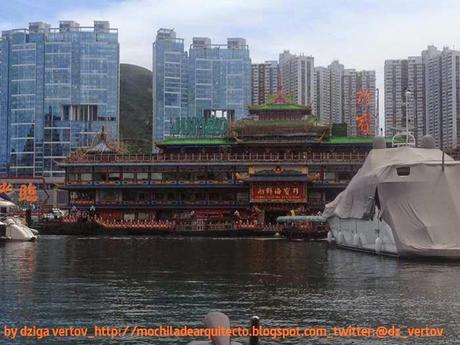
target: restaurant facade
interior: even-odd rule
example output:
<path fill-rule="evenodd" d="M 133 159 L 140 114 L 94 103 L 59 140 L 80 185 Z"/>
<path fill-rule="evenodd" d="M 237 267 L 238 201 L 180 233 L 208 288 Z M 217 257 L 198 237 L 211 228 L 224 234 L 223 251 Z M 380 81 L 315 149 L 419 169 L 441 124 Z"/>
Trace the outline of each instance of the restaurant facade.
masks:
<path fill-rule="evenodd" d="M 309 108 L 291 103 L 279 94 L 270 103 L 250 107 L 250 117 L 235 122 L 230 118 L 217 118 L 210 112 L 203 119 L 176 123 L 182 130 L 172 131 L 178 134 L 155 144 L 156 153 L 149 155 L 133 155 L 121 152 L 108 142 L 102 132 L 98 144 L 85 152 L 79 151 L 72 154 L 61 165 L 65 171 L 65 183 L 60 187 L 68 193 L 68 208 L 83 210 L 95 207 L 99 218 L 126 221 L 174 221 L 177 227 L 187 228 L 199 225 L 212 224 L 232 228 L 237 224 L 257 224 L 262 227 L 274 224 L 278 216 L 290 214 L 315 214 L 323 210 L 324 206 L 343 190 L 360 167 L 372 146 L 372 137 L 346 137 L 346 129 L 319 123 L 317 118 L 313 117 Z M 196 128 L 194 136 L 179 135 L 181 131 L 190 133 Z"/>

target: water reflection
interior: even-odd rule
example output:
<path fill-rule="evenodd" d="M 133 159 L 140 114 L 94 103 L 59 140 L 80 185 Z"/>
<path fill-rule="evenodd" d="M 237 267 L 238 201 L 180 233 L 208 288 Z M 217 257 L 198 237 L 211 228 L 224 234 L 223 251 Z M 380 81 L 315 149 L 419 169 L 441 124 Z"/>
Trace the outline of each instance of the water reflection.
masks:
<path fill-rule="evenodd" d="M 327 243 L 288 242 L 281 240 L 246 239 L 98 238 L 54 237 L 41 237 L 37 243 L 4 243 L 0 245 L 0 324 L 36 324 L 42 326 L 77 326 L 134 324 L 157 327 L 162 324 L 201 326 L 203 317 L 209 310 L 219 310 L 228 314 L 235 325 L 246 326 L 252 314 L 259 315 L 264 326 L 374 326 L 381 325 L 436 326 L 445 327 L 447 336 L 435 343 L 451 343 L 458 338 L 460 299 L 460 291 L 456 287 L 460 274 L 460 265 L 453 263 L 406 262 L 336 249 L 328 250 Z M 186 344 L 185 340 L 132 338 L 123 341 L 124 344 Z M 367 339 L 338 339 L 335 344 L 394 344 L 394 339 L 374 341 Z M 308 339 L 292 339 L 283 342 L 264 339 L 263 344 L 309 344 Z M 75 343 L 75 339 L 66 338 L 56 339 L 50 338 L 41 342 L 48 344 Z M 314 339 L 309 343 L 330 344 L 332 340 Z M 408 339 L 397 343 L 418 344 L 417 339 Z M 97 344 L 110 344 L 110 339 L 98 339 Z M 90 340 L 78 339 L 78 344 L 95 343 Z M 37 343 L 32 340 L 28 342 L 21 339 L 21 343 Z"/>

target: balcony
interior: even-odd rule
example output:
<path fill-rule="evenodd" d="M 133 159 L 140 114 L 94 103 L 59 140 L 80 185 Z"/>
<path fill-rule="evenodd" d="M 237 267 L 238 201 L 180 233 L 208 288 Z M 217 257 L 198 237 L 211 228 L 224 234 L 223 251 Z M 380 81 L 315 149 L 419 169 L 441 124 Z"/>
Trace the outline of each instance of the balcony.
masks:
<path fill-rule="evenodd" d="M 201 162 L 212 163 L 234 163 L 273 162 L 323 163 L 331 162 L 362 163 L 365 159 L 368 153 L 360 152 L 311 152 L 305 151 L 293 153 L 295 152 L 281 154 L 277 153 L 175 153 L 147 155 L 127 155 L 105 154 L 94 154 L 81 156 L 71 155 L 67 159 L 62 165 L 72 165 L 76 163 L 96 163 L 101 164 L 106 163 L 110 164 L 169 163 L 190 163 L 201 164 Z"/>
<path fill-rule="evenodd" d="M 115 183 L 112 181 L 67 181 L 65 186 L 69 188 L 78 188 L 82 187 L 87 188 L 91 186 L 98 188 L 100 187 L 116 189 L 125 188 L 149 188 L 214 188 L 236 188 L 244 186 L 244 181 L 233 180 L 221 181 L 209 180 L 199 181 L 189 180 L 191 181 L 179 180 L 152 180 L 150 181 L 119 181 Z"/>
<path fill-rule="evenodd" d="M 69 206 L 83 206 L 88 207 L 94 205 L 95 207 L 106 208 L 178 208 L 183 208 L 187 209 L 200 208 L 217 208 L 240 207 L 249 207 L 249 202 L 229 201 L 187 201 L 173 200 L 151 201 L 111 201 L 101 200 L 97 201 L 89 200 L 73 200 L 69 202 Z"/>

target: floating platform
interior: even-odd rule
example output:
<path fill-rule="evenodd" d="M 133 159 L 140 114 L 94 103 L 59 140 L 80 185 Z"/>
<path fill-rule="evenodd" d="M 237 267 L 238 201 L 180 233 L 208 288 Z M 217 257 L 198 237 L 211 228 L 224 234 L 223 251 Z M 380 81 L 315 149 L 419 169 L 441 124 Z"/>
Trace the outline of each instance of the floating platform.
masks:
<path fill-rule="evenodd" d="M 296 231 L 292 228 L 278 230 L 258 228 L 254 229 L 232 229 L 216 230 L 208 229 L 204 230 L 200 229 L 185 230 L 171 229 L 141 228 L 109 228 L 92 221 L 69 223 L 51 220 L 41 223 L 38 227 L 41 235 L 90 235 L 113 236 L 124 236 L 128 235 L 137 236 L 168 236 L 201 237 L 232 238 L 241 237 L 284 237 L 290 239 L 314 240 L 323 239 L 327 236 L 327 231 Z"/>

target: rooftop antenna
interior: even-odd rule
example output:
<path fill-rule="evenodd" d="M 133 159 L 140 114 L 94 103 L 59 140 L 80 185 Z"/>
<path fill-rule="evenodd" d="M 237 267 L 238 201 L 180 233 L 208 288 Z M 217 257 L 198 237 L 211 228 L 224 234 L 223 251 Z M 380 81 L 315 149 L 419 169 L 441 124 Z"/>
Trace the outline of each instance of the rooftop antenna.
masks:
<path fill-rule="evenodd" d="M 445 165 L 445 153 L 442 147 L 441 146 L 442 154 L 442 170 L 444 173 Z"/>
<path fill-rule="evenodd" d="M 380 118 L 379 109 L 379 104 L 380 100 L 379 95 L 379 88 L 376 88 L 376 104 L 375 115 L 377 122 L 377 128 L 379 125 Z M 381 134 L 383 137 L 383 131 L 382 129 L 382 134 Z"/>
<path fill-rule="evenodd" d="M 442 172 L 444 172 L 445 166 L 445 161 L 444 142 L 444 133 L 442 117 L 442 111 L 440 114 L 440 148 L 442 152 Z"/>
<path fill-rule="evenodd" d="M 410 107 L 410 101 L 412 96 L 412 92 L 408 89 L 406 89 L 405 94 L 406 98 L 404 103 L 405 109 L 405 128 L 395 127 L 391 127 L 389 128 L 396 131 L 396 133 L 392 139 L 392 147 L 408 146 L 412 147 L 416 147 L 415 137 L 411 131 L 415 128 L 409 127 L 410 119 L 409 121 L 410 113 L 409 111 Z"/>

